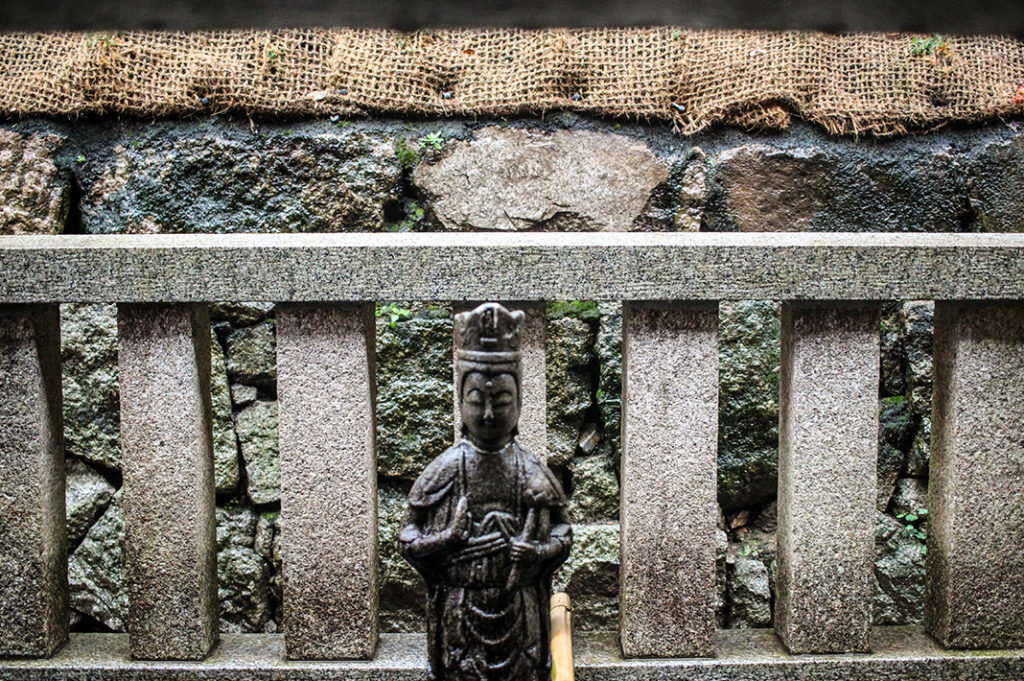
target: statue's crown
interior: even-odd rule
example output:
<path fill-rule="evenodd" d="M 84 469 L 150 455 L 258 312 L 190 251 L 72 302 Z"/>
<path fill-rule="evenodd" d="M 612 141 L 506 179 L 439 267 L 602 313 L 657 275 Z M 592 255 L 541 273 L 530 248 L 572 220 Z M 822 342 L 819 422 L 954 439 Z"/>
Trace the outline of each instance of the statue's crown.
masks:
<path fill-rule="evenodd" d="M 510 311 L 498 303 L 484 303 L 473 310 L 455 315 L 455 329 L 461 342 L 457 355 L 459 359 L 472 362 L 493 363 L 519 362 L 520 356 L 520 339 L 519 334 L 525 315 L 522 310 Z"/>

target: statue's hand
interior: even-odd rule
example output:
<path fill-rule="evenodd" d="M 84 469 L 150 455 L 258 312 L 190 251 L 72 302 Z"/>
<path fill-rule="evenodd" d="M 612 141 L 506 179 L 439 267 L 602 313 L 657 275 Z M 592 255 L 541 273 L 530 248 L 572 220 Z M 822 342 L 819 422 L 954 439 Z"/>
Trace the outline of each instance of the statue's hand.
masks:
<path fill-rule="evenodd" d="M 532 541 L 525 541 L 517 539 L 513 539 L 510 544 L 510 556 L 513 561 L 524 566 L 529 566 L 537 562 L 541 557 L 541 548 L 538 542 Z"/>
<path fill-rule="evenodd" d="M 471 526 L 471 517 L 468 510 L 468 500 L 466 496 L 462 496 L 457 504 L 454 514 L 451 521 L 444 532 L 447 540 L 446 543 L 452 545 L 463 543 L 469 537 Z"/>

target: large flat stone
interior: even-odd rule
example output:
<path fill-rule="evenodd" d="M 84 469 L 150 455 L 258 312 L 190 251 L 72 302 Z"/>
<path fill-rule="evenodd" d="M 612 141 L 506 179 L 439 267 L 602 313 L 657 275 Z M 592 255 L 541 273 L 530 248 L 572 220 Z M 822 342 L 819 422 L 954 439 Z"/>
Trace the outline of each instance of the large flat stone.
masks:
<path fill-rule="evenodd" d="M 375 325 L 372 306 L 281 306 L 278 313 L 279 433 L 281 460 L 282 545 L 284 578 L 284 626 L 289 659 L 366 659 L 372 656 L 378 640 L 377 511 L 373 362 Z"/>
<path fill-rule="evenodd" d="M 0 655 L 48 656 L 66 639 L 68 628 L 68 603 L 64 471 L 61 404 L 59 315 L 57 306 L 0 307 L 0 427 L 0 605 Z"/>
<path fill-rule="evenodd" d="M 935 369 L 925 606 L 925 627 L 945 646 L 957 648 L 995 648 L 1024 645 L 1024 446 L 1022 440 L 1024 413 L 1024 307 L 1019 303 L 1000 305 L 975 305 L 937 302 L 935 312 Z"/>
<path fill-rule="evenodd" d="M 574 642 L 575 669 L 579 678 L 594 681 L 783 681 L 983 681 L 1017 681 L 1024 673 L 1024 650 L 978 653 L 943 650 L 917 627 L 882 627 L 872 630 L 872 654 L 858 655 L 793 656 L 786 653 L 770 630 L 721 630 L 715 633 L 715 659 L 674 659 L 626 660 L 621 657 L 614 634 L 602 633 L 576 635 Z M 131 661 L 126 636 L 106 634 L 72 634 L 70 643 L 51 660 L 5 660 L 0 663 L 0 681 L 49 681 L 54 678 L 72 677 L 78 681 L 261 681 L 426 681 L 426 641 L 422 634 L 385 634 L 373 661 L 294 661 L 285 659 L 283 635 L 224 635 L 222 643 L 206 661 L 196 663 Z"/>
<path fill-rule="evenodd" d="M 217 639 L 217 601 L 213 466 L 211 428 L 209 322 L 205 306 L 152 306 L 120 305 L 118 312 L 122 463 L 125 522 L 125 559 L 129 601 L 127 624 L 133 657 L 144 659 L 203 659 Z"/>
<path fill-rule="evenodd" d="M 616 134 L 581 130 L 573 131 L 559 130 L 549 133 L 511 128 L 491 127 L 481 129 L 473 140 L 453 142 L 436 163 L 420 163 L 411 177 L 442 225 L 449 230 L 521 230 L 541 228 L 598 231 L 624 231 L 633 228 L 655 188 L 669 179 L 669 167 L 649 150 L 643 141 Z"/>
<path fill-rule="evenodd" d="M 742 137 L 739 144 L 727 146 L 709 159 L 708 207 L 705 211 L 705 229 L 713 231 L 747 231 L 900 232 L 911 231 L 956 232 L 971 228 L 968 203 L 968 179 L 960 154 L 948 143 L 933 138 L 916 141 L 900 140 L 888 145 L 847 144 L 831 136 L 795 135 Z"/>
<path fill-rule="evenodd" d="M 621 530 L 620 629 L 623 654 L 629 657 L 699 657 L 713 654 L 716 526 L 716 468 L 718 405 L 718 307 L 714 304 L 690 308 L 652 308 L 629 305 L 624 307 L 623 356 L 623 430 L 621 476 Z"/>
<path fill-rule="evenodd" d="M 783 305 L 780 395 L 780 423 L 776 629 L 789 651 L 796 653 L 864 652 L 868 650 L 873 583 L 879 368 L 879 307 L 803 306 Z"/>
<path fill-rule="evenodd" d="M 66 141 L 57 134 L 24 134 L 0 128 L 0 234 L 55 234 L 63 231 L 69 205 L 70 183 L 57 168 L 53 155 Z"/>
<path fill-rule="evenodd" d="M 124 122 L 111 131 L 116 135 L 105 152 L 78 170 L 83 194 L 80 203 L 82 229 L 88 233 L 212 232 L 263 232 L 379 230 L 386 222 L 385 205 L 400 195 L 401 170 L 391 135 L 359 124 L 345 127 L 322 123 L 311 125 L 261 123 L 257 135 L 246 122 L 204 117 L 202 121 L 161 124 Z"/>
<path fill-rule="evenodd" d="M 795 299 L 829 300 L 952 299 L 1024 299 L 1024 234 L 722 234 L 710 233 L 464 234 L 404 233 L 366 234 L 11 236 L 0 239 L 0 302 L 200 302 L 212 300 L 341 301 L 368 300 L 688 300 Z"/>

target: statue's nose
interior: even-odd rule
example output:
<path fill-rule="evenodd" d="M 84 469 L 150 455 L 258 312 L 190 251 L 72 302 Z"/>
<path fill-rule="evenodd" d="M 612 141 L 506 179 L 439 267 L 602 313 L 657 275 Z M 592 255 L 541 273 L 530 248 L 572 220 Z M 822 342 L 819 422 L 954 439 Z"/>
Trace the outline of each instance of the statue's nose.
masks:
<path fill-rule="evenodd" d="M 493 421 L 494 415 L 493 405 L 488 401 L 485 406 L 485 410 L 483 416 L 485 421 Z"/>

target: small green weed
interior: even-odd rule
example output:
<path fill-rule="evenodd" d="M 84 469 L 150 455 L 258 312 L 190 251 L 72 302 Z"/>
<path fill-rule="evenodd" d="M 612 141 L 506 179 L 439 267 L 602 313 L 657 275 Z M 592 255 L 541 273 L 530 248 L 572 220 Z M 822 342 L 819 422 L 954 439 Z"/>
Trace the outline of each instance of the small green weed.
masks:
<path fill-rule="evenodd" d="M 949 40 L 938 34 L 927 38 L 917 37 L 912 38 L 911 43 L 911 53 L 914 55 L 931 55 L 948 59 L 952 57 L 952 49 Z"/>
<path fill-rule="evenodd" d="M 78 154 L 75 159 L 77 163 L 85 163 L 87 159 L 86 158 L 84 154 Z"/>
<path fill-rule="evenodd" d="M 404 170 L 410 170 L 418 163 L 419 157 L 418 153 L 409 147 L 407 140 L 403 138 L 398 138 L 393 146 L 400 165 Z"/>
<path fill-rule="evenodd" d="M 394 232 L 403 232 L 414 231 L 425 216 L 425 211 L 420 205 L 415 202 L 411 202 L 407 219 L 401 222 L 393 224 L 387 227 L 387 231 Z"/>
<path fill-rule="evenodd" d="M 547 305 L 547 313 L 550 318 L 555 318 L 570 317 L 585 320 L 595 320 L 599 318 L 600 312 L 596 301 L 585 301 L 575 300 L 573 301 L 549 301 Z"/>
<path fill-rule="evenodd" d="M 922 554 L 927 554 L 926 537 L 926 532 L 919 526 L 927 519 L 928 513 L 927 509 L 921 508 L 914 512 L 903 513 L 897 514 L 896 518 L 904 523 L 903 533 L 922 542 L 920 549 Z"/>
<path fill-rule="evenodd" d="M 420 138 L 420 150 L 425 149 L 429 147 L 439 151 L 443 148 L 446 140 L 445 139 L 440 132 L 435 132 Z"/>
<path fill-rule="evenodd" d="M 386 317 L 389 321 L 389 327 L 395 329 L 398 321 L 403 321 L 412 318 L 412 311 L 408 309 L 400 307 L 397 303 L 392 302 L 385 304 L 378 304 L 376 308 L 376 315 L 379 317 Z"/>

